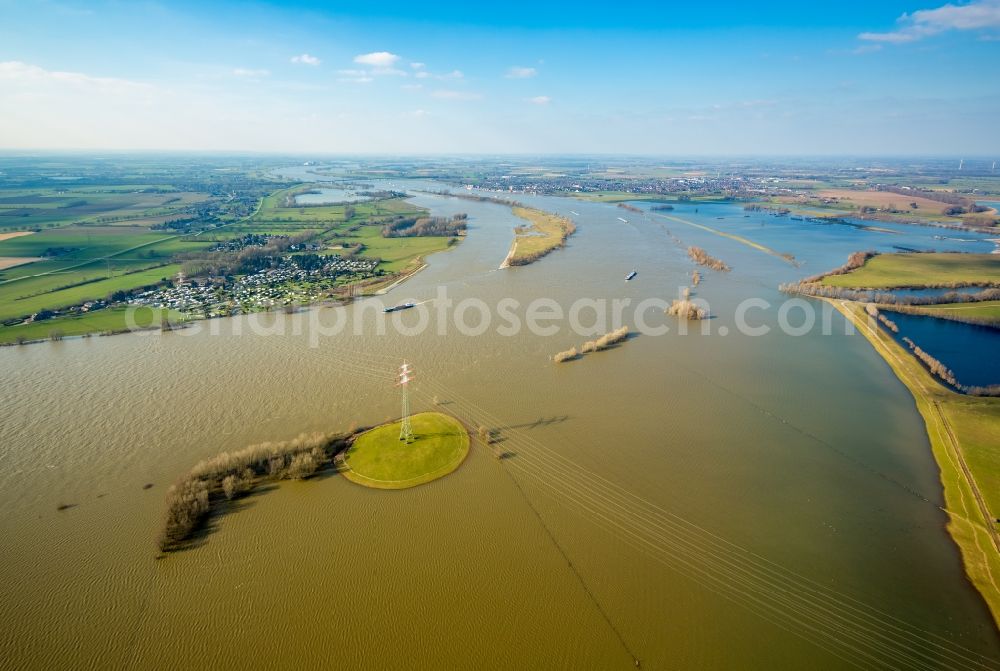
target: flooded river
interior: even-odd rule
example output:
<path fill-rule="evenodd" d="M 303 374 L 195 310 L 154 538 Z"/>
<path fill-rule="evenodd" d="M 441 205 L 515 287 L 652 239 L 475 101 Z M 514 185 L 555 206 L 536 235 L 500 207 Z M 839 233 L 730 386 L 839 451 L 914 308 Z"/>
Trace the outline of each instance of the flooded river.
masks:
<path fill-rule="evenodd" d="M 963 575 L 958 551 L 945 531 L 937 469 L 911 396 L 861 335 L 847 335 L 840 315 L 826 313 L 830 335 L 817 327 L 798 337 L 781 331 L 782 319 L 800 325 L 801 312 L 782 314 L 777 284 L 840 265 L 852 250 L 938 244 L 934 229 L 900 227 L 896 235 L 745 213 L 736 205 L 680 205 L 668 214 L 793 254 L 801 267 L 728 238 L 653 214 L 541 195 L 520 200 L 573 217 L 580 229 L 565 248 L 528 267 L 497 271 L 519 221 L 503 206 L 419 194 L 413 200 L 438 215 L 469 213 L 469 235 L 456 247 L 428 258 L 429 267 L 383 297 L 386 303 L 432 301 L 443 288 L 455 303 L 474 296 L 492 309 L 504 298 L 518 301 L 517 315 L 534 299 L 551 299 L 566 310 L 577 299 L 674 299 L 694 268 L 683 247 L 698 244 L 733 267 L 731 274 L 707 271 L 695 295 L 711 305 L 710 333 L 677 334 L 678 323 L 655 308 L 642 314 L 647 327 L 670 326 L 667 335 L 640 335 L 614 349 L 556 366 L 549 356 L 586 339 L 555 319 L 553 334 L 499 333 L 496 314 L 482 335 L 376 332 L 382 318 L 375 300 L 299 313 L 218 320 L 187 331 L 78 339 L 0 350 L 3 419 L 0 428 L 0 659 L 4 668 L 240 668 L 284 665 L 302 668 L 505 668 L 630 669 L 637 657 L 645 668 L 967 668 L 1000 664 L 1000 641 L 985 606 Z M 201 458 L 256 442 L 375 423 L 400 413 L 392 376 L 403 357 L 417 370 L 414 411 L 438 407 L 470 423 L 500 430 L 504 460 L 477 446 L 458 472 L 428 485 L 401 491 L 372 491 L 333 475 L 259 490 L 210 522 L 197 547 L 158 560 L 154 545 L 166 486 Z M 763 335 L 742 334 L 736 309 L 750 298 L 763 300 L 745 316 Z M 339 319 L 347 326 L 340 335 L 317 335 Z M 962 248 L 987 252 L 992 244 L 981 240 Z M 413 327 L 419 309 L 395 317 Z M 465 323 L 480 324 L 479 312 L 467 310 Z M 629 307 L 622 318 L 635 330 L 635 312 Z"/>

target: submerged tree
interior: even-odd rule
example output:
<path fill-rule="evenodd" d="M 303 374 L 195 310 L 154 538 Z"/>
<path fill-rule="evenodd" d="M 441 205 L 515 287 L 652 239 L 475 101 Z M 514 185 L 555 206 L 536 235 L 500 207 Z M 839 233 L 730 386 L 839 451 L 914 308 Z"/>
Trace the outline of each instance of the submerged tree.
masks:
<path fill-rule="evenodd" d="M 568 350 L 562 351 L 554 355 L 553 359 L 555 363 L 560 363 L 573 360 L 579 357 L 579 353 L 575 346 Z"/>

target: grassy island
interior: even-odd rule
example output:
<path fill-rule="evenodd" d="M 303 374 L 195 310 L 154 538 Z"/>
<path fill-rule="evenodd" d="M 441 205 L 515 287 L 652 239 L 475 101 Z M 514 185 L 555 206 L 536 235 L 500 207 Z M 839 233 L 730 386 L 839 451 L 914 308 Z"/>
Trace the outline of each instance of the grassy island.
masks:
<path fill-rule="evenodd" d="M 408 444 L 399 440 L 400 422 L 388 423 L 359 433 L 303 434 L 292 440 L 256 444 L 237 451 L 224 452 L 198 463 L 167 490 L 165 515 L 158 542 L 161 552 L 180 550 L 197 545 L 193 540 L 206 519 L 213 513 L 223 514 L 230 509 L 226 502 L 240 499 L 261 484 L 285 480 L 307 480 L 317 473 L 335 466 L 348 480 L 371 487 L 385 489 L 401 489 L 425 483 L 451 473 L 464 461 L 470 447 L 469 434 L 459 421 L 444 414 L 429 412 L 412 416 L 412 426 L 416 440 Z"/>
<path fill-rule="evenodd" d="M 426 483 L 447 475 L 457 469 L 468 454 L 470 442 L 468 433 L 459 421 L 441 413 L 427 412 L 412 416 L 411 422 L 415 440 L 409 444 L 399 440 L 400 421 L 385 424 L 358 435 L 344 455 L 344 477 L 358 484 L 379 489 L 403 489 Z"/>
<path fill-rule="evenodd" d="M 563 246 L 567 237 L 575 231 L 575 225 L 567 218 L 532 208 L 515 205 L 512 212 L 517 216 L 528 221 L 530 225 L 515 229 L 515 238 L 509 253 L 500 268 L 505 268 L 509 266 L 526 265 Z"/>

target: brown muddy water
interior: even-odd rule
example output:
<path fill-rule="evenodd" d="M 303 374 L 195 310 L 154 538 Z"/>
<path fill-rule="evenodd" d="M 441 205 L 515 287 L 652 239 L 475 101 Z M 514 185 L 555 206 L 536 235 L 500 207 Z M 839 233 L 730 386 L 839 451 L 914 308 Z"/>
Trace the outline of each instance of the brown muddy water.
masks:
<path fill-rule="evenodd" d="M 455 301 L 550 298 L 567 308 L 577 298 L 674 298 L 694 267 L 669 235 L 703 247 L 735 268 L 729 275 L 705 271 L 698 292 L 712 307 L 711 334 L 676 334 L 677 323 L 653 308 L 644 314 L 648 326 L 671 325 L 669 335 L 640 335 L 614 349 L 557 366 L 548 357 L 584 340 L 562 324 L 555 335 L 497 334 L 498 316 L 483 335 L 376 334 L 381 315 L 368 302 L 301 313 L 221 320 L 182 332 L 78 339 L 0 350 L 2 417 L 0 425 L 0 667 L 7 668 L 545 668 L 590 669 L 668 668 L 992 668 L 1000 664 L 1000 643 L 986 608 L 964 577 L 957 549 L 946 534 L 936 467 L 912 398 L 862 336 L 845 335 L 843 319 L 832 314 L 833 334 L 786 335 L 777 329 L 778 282 L 837 266 L 850 251 L 881 244 L 877 234 L 743 216 L 735 206 L 680 207 L 671 214 L 739 233 L 804 260 L 802 269 L 704 231 L 629 212 L 623 225 L 616 207 L 551 198 L 524 199 L 574 217 L 580 228 L 567 247 L 531 266 L 497 272 L 517 222 L 506 208 L 423 195 L 415 199 L 440 214 L 470 213 L 470 234 L 458 247 L 430 258 L 428 268 L 384 297 L 386 304 L 431 300 L 442 285 Z M 333 475 L 261 489 L 211 520 L 195 548 L 157 560 L 154 544 L 166 486 L 199 459 L 259 441 L 375 423 L 399 414 L 393 371 L 405 356 L 417 370 L 414 411 L 438 406 L 470 423 L 500 429 L 504 460 L 477 446 L 458 472 L 428 485 L 401 491 L 368 490 Z M 734 309 L 751 296 L 773 304 L 750 312 L 747 320 L 772 330 L 759 338 L 738 334 Z M 344 317 L 348 332 L 314 340 L 316 319 L 328 324 Z M 421 316 L 413 309 L 395 318 L 410 326 Z"/>

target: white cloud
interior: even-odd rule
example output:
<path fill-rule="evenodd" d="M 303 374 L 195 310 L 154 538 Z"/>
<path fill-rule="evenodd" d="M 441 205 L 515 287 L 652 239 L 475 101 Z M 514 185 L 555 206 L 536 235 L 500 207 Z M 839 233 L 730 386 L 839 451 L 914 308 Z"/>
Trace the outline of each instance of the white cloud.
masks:
<path fill-rule="evenodd" d="M 522 79 L 531 78 L 537 75 L 537 70 L 532 67 L 525 67 L 513 66 L 507 70 L 505 77 L 511 79 Z"/>
<path fill-rule="evenodd" d="M 852 54 L 857 55 L 862 55 L 867 53 L 871 53 L 879 51 L 883 48 L 882 44 L 876 44 L 869 44 L 861 45 L 851 51 Z"/>
<path fill-rule="evenodd" d="M 540 105 L 547 105 L 551 102 L 551 98 L 549 96 L 541 95 L 527 99 L 527 101 L 533 104 Z"/>
<path fill-rule="evenodd" d="M 349 83 L 369 83 L 373 81 L 373 79 L 368 71 L 365 70 L 349 69 L 338 70 L 338 81 Z"/>
<path fill-rule="evenodd" d="M 96 77 L 77 72 L 47 70 L 38 66 L 17 61 L 0 62 L 0 81 L 6 81 L 28 85 L 33 84 L 43 85 L 48 84 L 60 85 L 65 88 L 72 88 L 80 90 L 95 90 L 118 93 L 129 93 L 149 91 L 154 88 L 147 84 L 123 79 L 104 77 Z"/>
<path fill-rule="evenodd" d="M 356 56 L 353 60 L 356 63 L 382 69 L 388 69 L 395 65 L 396 62 L 400 60 L 400 56 L 387 52 L 384 51 L 380 52 L 373 52 Z"/>
<path fill-rule="evenodd" d="M 290 59 L 292 63 L 314 66 L 319 66 L 322 60 L 307 53 L 303 53 L 303 54 L 295 56 Z"/>
<path fill-rule="evenodd" d="M 463 79 L 465 74 L 461 71 L 456 69 L 451 71 L 451 72 L 440 74 L 431 73 L 424 70 L 421 70 L 415 73 L 415 77 L 419 79 L 455 80 Z"/>
<path fill-rule="evenodd" d="M 421 70 L 425 68 L 425 63 L 419 62 L 412 62 L 411 64 L 410 62 L 410 67 L 415 70 Z"/>
<path fill-rule="evenodd" d="M 431 95 L 436 98 L 450 100 L 477 100 L 482 99 L 482 95 L 478 93 L 443 89 L 432 91 Z"/>
<path fill-rule="evenodd" d="M 908 43 L 951 30 L 973 30 L 1000 27 L 1000 0 L 979 0 L 962 5 L 946 4 L 938 8 L 919 10 L 909 14 L 904 14 L 896 21 L 900 28 L 887 32 L 866 32 L 859 35 L 859 39 L 876 42 L 895 44 Z"/>
<path fill-rule="evenodd" d="M 423 84 L 405 84 L 400 87 L 404 90 L 414 91 L 423 89 Z"/>
<path fill-rule="evenodd" d="M 269 76 L 270 72 L 265 69 L 257 69 L 235 68 L 232 72 L 233 75 L 237 77 L 254 78 L 260 78 Z"/>

